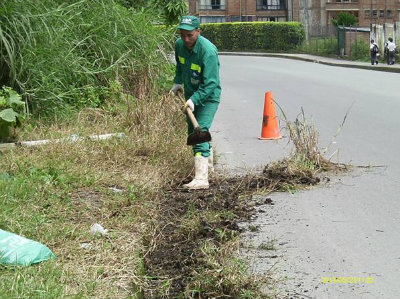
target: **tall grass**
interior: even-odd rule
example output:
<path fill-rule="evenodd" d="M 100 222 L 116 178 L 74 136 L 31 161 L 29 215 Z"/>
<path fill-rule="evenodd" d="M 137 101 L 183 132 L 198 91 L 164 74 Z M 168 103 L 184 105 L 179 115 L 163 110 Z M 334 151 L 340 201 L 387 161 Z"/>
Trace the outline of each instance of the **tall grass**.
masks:
<path fill-rule="evenodd" d="M 370 60 L 370 56 L 369 45 L 366 41 L 361 38 L 359 38 L 357 39 L 351 43 L 349 51 L 350 52 L 346 54 L 352 59 L 357 60 L 368 61 Z"/>
<path fill-rule="evenodd" d="M 159 74 L 165 70 L 165 55 L 159 50 L 168 45 L 172 40 L 166 31 L 152 25 L 152 15 L 144 11 L 136 12 L 125 8 L 112 0 L 71 0 L 67 1 L 53 0 L 6 0 L 0 2 L 0 45 L 1 65 L 0 84 L 8 84 L 19 90 L 23 94 L 31 109 L 35 113 L 51 112 L 54 108 L 90 106 L 97 107 L 105 100 L 107 91 L 114 81 L 119 81 L 125 90 L 137 97 L 151 89 Z"/>
<path fill-rule="evenodd" d="M 338 46 L 337 37 L 333 36 L 329 37 L 315 37 L 310 39 L 309 43 L 305 42 L 300 46 L 299 45 L 298 50 L 306 53 L 320 55 L 337 55 L 338 53 Z"/>
<path fill-rule="evenodd" d="M 109 110 L 87 108 L 80 111 L 75 118 L 65 123 L 60 122 L 47 127 L 47 123 L 36 126 L 32 132 L 24 132 L 26 139 L 49 138 L 55 135 L 67 136 L 74 132 L 87 135 L 108 130 L 125 132 L 125 138 L 98 142 L 87 141 L 72 143 L 61 143 L 33 148 L 16 148 L 11 151 L 0 152 L 0 228 L 46 244 L 58 257 L 54 260 L 31 267 L 15 268 L 0 266 L 0 298 L 136 298 L 141 291 L 132 285 L 145 285 L 148 279 L 143 271 L 140 254 L 144 251 L 141 236 L 146 230 L 146 223 L 156 217 L 159 210 L 158 198 L 163 196 L 163 188 L 179 181 L 191 171 L 192 155 L 185 142 L 186 123 L 180 108 L 180 102 L 167 95 L 160 98 L 150 97 L 145 101 L 138 101 L 128 96 L 119 102 L 108 102 Z M 111 232 L 106 239 L 89 234 L 90 227 L 95 222 L 100 223 Z M 81 248 L 82 243 L 91 243 L 89 250 Z M 120 192 L 113 191 L 112 187 L 118 188 Z"/>

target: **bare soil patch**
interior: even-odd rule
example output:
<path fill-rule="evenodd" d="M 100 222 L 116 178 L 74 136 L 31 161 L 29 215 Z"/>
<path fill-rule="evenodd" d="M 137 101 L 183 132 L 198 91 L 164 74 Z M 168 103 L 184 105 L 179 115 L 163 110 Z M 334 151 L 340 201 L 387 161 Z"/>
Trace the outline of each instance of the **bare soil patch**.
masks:
<path fill-rule="evenodd" d="M 265 193 L 282 190 L 283 186 L 290 184 L 299 188 L 305 188 L 319 183 L 320 179 L 313 172 L 288 169 L 288 165 L 282 163 L 281 167 L 266 167 L 262 174 L 254 175 L 248 175 L 240 177 L 214 177 L 211 181 L 209 190 L 186 191 L 182 189 L 181 184 L 173 186 L 165 192 L 164 198 L 161 204 L 162 213 L 159 213 L 157 239 L 148 242 L 149 251 L 144 255 L 144 259 L 147 271 L 154 278 L 151 282 L 153 289 L 159 289 L 161 283 L 165 283 L 165 279 L 169 278 L 169 294 L 172 298 L 186 292 L 187 296 L 195 298 L 210 298 L 214 296 L 221 298 L 236 298 L 240 295 L 233 290 L 222 286 L 211 295 L 203 292 L 188 294 L 188 286 L 192 285 L 199 272 L 204 272 L 204 268 L 209 267 L 207 259 L 201 247 L 204 242 L 211 242 L 217 246 L 222 246 L 240 234 L 238 223 L 245 220 L 249 220 L 255 212 L 255 205 L 251 198 L 256 191 Z M 145 298 L 156 298 L 157 294 L 146 293 Z M 262 204 L 274 204 L 268 197 Z"/>

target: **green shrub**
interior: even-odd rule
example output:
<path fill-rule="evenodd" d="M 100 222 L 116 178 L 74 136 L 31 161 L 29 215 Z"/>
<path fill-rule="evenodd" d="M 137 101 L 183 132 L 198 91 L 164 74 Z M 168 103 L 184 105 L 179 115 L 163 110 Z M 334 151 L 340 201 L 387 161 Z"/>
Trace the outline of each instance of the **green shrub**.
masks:
<path fill-rule="evenodd" d="M 258 50 L 281 51 L 286 51 L 294 48 L 303 42 L 305 35 L 304 28 L 300 23 L 294 22 L 236 22 L 238 23 L 201 24 L 202 34 L 216 45 L 219 50 Z"/>
<path fill-rule="evenodd" d="M 332 19 L 331 21 L 333 25 L 337 27 L 340 26 L 353 26 L 357 24 L 358 24 L 358 18 L 354 15 L 348 12 L 339 12 L 336 19 Z"/>
<path fill-rule="evenodd" d="M 15 91 L 9 87 L 3 86 L 2 90 L 0 90 L 0 142 L 5 141 L 9 138 L 10 134 L 10 128 L 12 127 L 19 126 L 25 117 L 25 103 L 21 100 L 21 96 Z"/>

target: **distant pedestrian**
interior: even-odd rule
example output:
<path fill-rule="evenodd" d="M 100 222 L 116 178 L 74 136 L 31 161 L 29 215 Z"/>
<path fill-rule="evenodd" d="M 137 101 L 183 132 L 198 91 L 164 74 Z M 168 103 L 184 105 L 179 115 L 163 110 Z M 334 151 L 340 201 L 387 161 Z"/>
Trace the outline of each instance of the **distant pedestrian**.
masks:
<path fill-rule="evenodd" d="M 392 38 L 390 38 L 389 37 L 387 46 L 388 52 L 388 64 L 393 66 L 395 58 L 395 53 L 396 47 L 395 43 L 394 43 Z"/>
<path fill-rule="evenodd" d="M 370 47 L 370 51 L 371 63 L 373 66 L 376 62 L 376 65 L 378 65 L 378 61 L 377 57 L 379 52 L 379 50 L 378 46 L 372 38 L 371 40 Z"/>
<path fill-rule="evenodd" d="M 386 63 L 389 64 L 389 59 L 388 46 L 389 40 L 385 42 L 384 45 L 384 61 L 388 62 Z"/>

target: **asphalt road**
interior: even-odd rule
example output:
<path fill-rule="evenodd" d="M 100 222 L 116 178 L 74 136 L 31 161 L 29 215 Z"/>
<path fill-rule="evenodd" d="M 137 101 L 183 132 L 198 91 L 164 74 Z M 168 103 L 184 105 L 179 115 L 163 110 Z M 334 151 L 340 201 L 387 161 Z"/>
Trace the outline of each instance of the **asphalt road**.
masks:
<path fill-rule="evenodd" d="M 272 91 L 281 110 L 277 107 L 281 135 L 287 135 L 283 114 L 292 122 L 304 111 L 307 120 L 313 123 L 319 133 L 320 148 L 328 147 L 326 157 L 332 156 L 333 161 L 372 168 L 358 168 L 344 175 L 330 175 L 331 181 L 311 190 L 298 192 L 294 194 L 278 193 L 270 195 L 275 205 L 260 207 L 264 212 L 251 224 L 260 227 L 257 233 L 248 232 L 242 252 L 250 258 L 253 272 L 264 273 L 273 267 L 275 275 L 282 280 L 277 284 L 279 294 L 284 298 L 398 298 L 400 290 L 400 203 L 398 194 L 400 190 L 400 120 L 400 74 L 337 67 L 281 58 L 220 56 L 223 94 L 220 107 L 212 128 L 213 142 L 219 156 L 218 167 L 232 172 L 257 171 L 267 164 L 289 155 L 292 150 L 290 142 L 285 137 L 277 141 L 261 141 L 256 138 L 260 136 L 265 91 Z M 258 250 L 260 244 L 274 244 L 275 250 Z M 335 282 L 327 281 L 333 277 L 346 277 Z M 340 127 L 339 135 L 334 137 Z"/>

